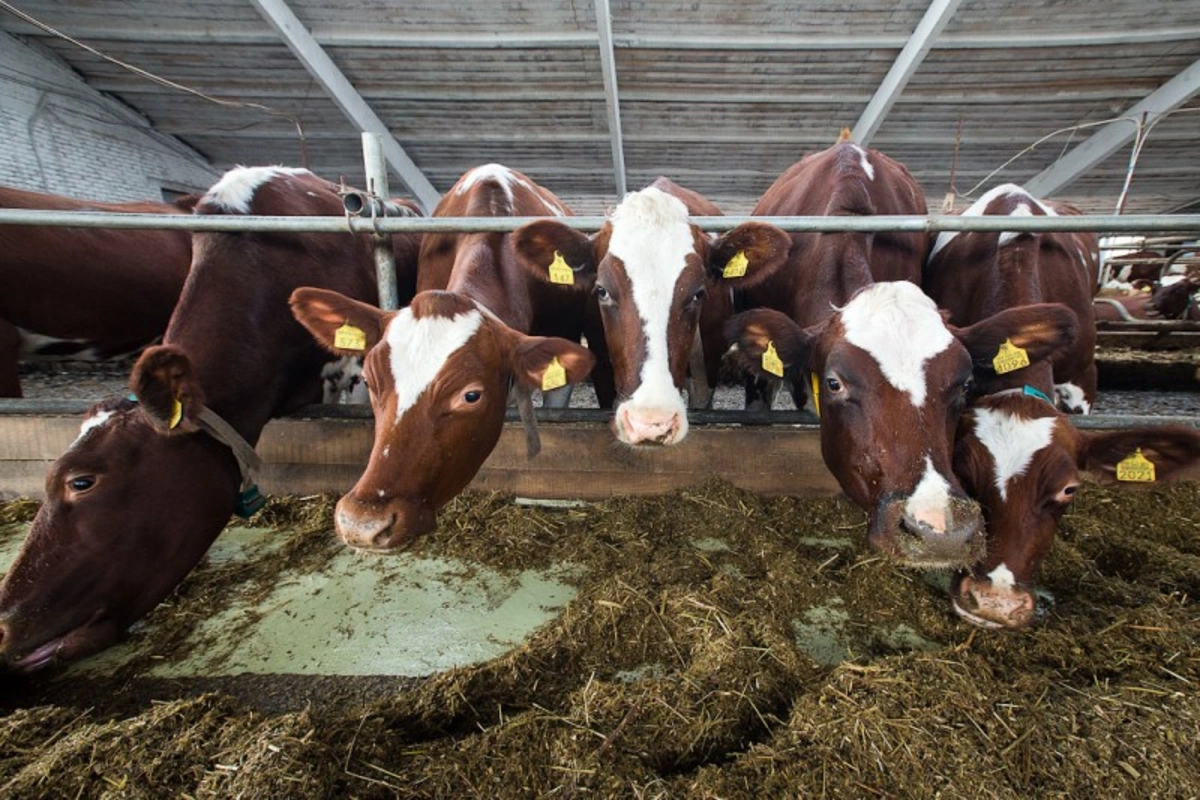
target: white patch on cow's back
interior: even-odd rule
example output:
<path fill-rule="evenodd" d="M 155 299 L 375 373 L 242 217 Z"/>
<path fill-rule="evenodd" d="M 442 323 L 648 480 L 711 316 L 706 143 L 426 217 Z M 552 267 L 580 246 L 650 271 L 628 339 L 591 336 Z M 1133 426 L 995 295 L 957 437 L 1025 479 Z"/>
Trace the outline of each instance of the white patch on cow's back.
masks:
<path fill-rule="evenodd" d="M 994 587 L 1001 588 L 1012 588 L 1016 583 L 1015 576 L 1005 563 L 1001 562 L 995 569 L 988 573 L 988 578 Z"/>
<path fill-rule="evenodd" d="M 1025 473 L 1037 453 L 1051 443 L 1057 417 L 1028 418 L 1014 414 L 1004 409 L 978 408 L 973 411 L 975 418 L 975 435 L 991 455 L 995 469 L 994 482 L 1002 500 L 1007 500 L 1007 488 L 1010 480 Z"/>
<path fill-rule="evenodd" d="M 416 318 L 409 306 L 401 310 L 389 323 L 385 336 L 390 348 L 390 368 L 398 399 L 396 415 L 397 421 L 417 400 L 438 374 L 450 356 L 465 344 L 478 331 L 483 319 L 482 313 L 476 309 L 451 317 L 433 315 Z"/>
<path fill-rule="evenodd" d="M 251 203 L 258 188 L 276 178 L 282 176 L 312 175 L 308 169 L 277 166 L 267 166 L 247 167 L 239 166 L 226 172 L 206 193 L 201 201 L 201 205 L 215 206 L 237 213 L 249 213 Z"/>
<path fill-rule="evenodd" d="M 475 184 L 490 180 L 498 184 L 504 192 L 511 210 L 514 204 L 513 186 L 520 186 L 543 204 L 545 208 L 556 216 L 566 216 L 565 209 L 556 203 L 546 200 L 534 186 L 520 177 L 512 170 L 498 163 L 489 163 L 472 169 L 461 178 L 455 189 L 455 194 L 460 195 L 466 192 Z"/>
<path fill-rule="evenodd" d="M 1164 288 L 1172 286 L 1179 282 L 1187 279 L 1186 274 L 1169 274 L 1160 278 L 1159 285 Z"/>
<path fill-rule="evenodd" d="M 1016 206 L 1011 216 L 1031 216 L 1031 205 L 1035 205 L 1047 216 L 1058 216 L 1053 210 L 1028 193 L 1024 188 L 1016 184 L 1008 183 L 992 188 L 962 212 L 961 216 L 983 216 L 988 205 L 997 198 L 1008 195 L 1015 195 L 1024 198 L 1029 205 Z M 928 258 L 930 260 L 960 232 L 956 231 L 943 231 L 937 238 Z M 1004 245 L 1018 234 L 1011 232 L 1002 232 L 998 245 Z"/>
<path fill-rule="evenodd" d="M 870 163 L 869 156 L 866 150 L 857 144 L 851 145 L 858 154 L 860 158 L 860 164 L 869 181 L 873 181 L 875 176 L 874 166 Z"/>
<path fill-rule="evenodd" d="M 639 313 L 646 341 L 646 357 L 640 372 L 640 384 L 628 401 L 637 407 L 674 408 L 683 411 L 683 400 L 671 377 L 668 347 L 668 325 L 677 282 L 695 246 L 686 206 L 681 200 L 654 187 L 649 187 L 627 195 L 611 216 L 612 231 L 609 243 L 609 255 L 622 260 L 631 286 L 632 299 Z"/>
<path fill-rule="evenodd" d="M 104 411 L 100 411 L 87 418 L 82 422 L 79 433 L 70 447 L 73 447 L 85 439 L 89 433 L 107 424 L 116 412 L 109 410 Z"/>
<path fill-rule="evenodd" d="M 928 454 L 925 458 L 925 470 L 920 480 L 905 503 L 905 513 L 912 518 L 930 525 L 936 531 L 940 532 L 946 530 L 947 512 L 950 506 L 950 487 L 948 481 L 935 468 Z"/>
<path fill-rule="evenodd" d="M 1090 414 L 1091 407 L 1082 388 L 1075 383 L 1055 383 L 1055 392 L 1059 408 L 1069 413 Z"/>
<path fill-rule="evenodd" d="M 840 312 L 847 341 L 869 353 L 878 363 L 885 378 L 897 389 L 908 393 L 917 408 L 923 405 L 927 392 L 925 366 L 928 360 L 950 347 L 954 340 L 934 302 L 914 284 L 906 281 L 876 283 L 858 292 Z"/>

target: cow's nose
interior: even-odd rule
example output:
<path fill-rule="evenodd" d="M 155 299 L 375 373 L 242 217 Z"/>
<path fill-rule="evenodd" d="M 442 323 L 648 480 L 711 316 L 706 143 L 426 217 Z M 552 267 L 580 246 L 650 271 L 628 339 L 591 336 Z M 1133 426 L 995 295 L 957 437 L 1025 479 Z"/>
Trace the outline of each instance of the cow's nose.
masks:
<path fill-rule="evenodd" d="M 618 422 L 627 444 L 673 444 L 683 437 L 678 435 L 681 427 L 681 416 L 678 411 L 670 409 L 636 408 L 623 407 L 617 415 Z"/>
<path fill-rule="evenodd" d="M 982 556 L 985 545 L 982 516 L 977 503 L 966 498 L 952 497 L 947 507 L 935 514 L 922 514 L 918 516 L 906 511 L 900 514 L 897 523 L 901 552 L 913 562 L 931 565 L 965 565 L 973 563 Z"/>
<path fill-rule="evenodd" d="M 378 549 L 386 547 L 396 515 L 381 509 L 365 508 L 348 497 L 341 498 L 337 505 L 334 517 L 335 527 L 338 535 L 347 545 L 364 549 Z"/>

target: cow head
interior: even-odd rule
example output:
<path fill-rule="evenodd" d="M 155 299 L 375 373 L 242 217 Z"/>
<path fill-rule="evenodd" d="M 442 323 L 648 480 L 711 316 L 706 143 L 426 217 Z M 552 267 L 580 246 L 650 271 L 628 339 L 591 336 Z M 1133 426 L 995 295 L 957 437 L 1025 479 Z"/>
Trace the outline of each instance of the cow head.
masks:
<path fill-rule="evenodd" d="M 684 439 L 688 429 L 686 408 L 682 392 L 688 372 L 689 358 L 702 320 L 711 326 L 719 343 L 719 328 L 733 306 L 709 295 L 730 292 L 713 273 L 716 262 L 723 266 L 736 256 L 758 263 L 784 260 L 791 242 L 785 233 L 765 223 L 745 223 L 713 239 L 689 222 L 687 206 L 678 198 L 653 186 L 627 195 L 601 231 L 591 238 L 554 220 L 536 221 L 514 231 L 514 246 L 522 263 L 534 274 L 549 280 L 551 266 L 559 256 L 572 266 L 580 284 L 593 288 L 599 305 L 618 398 L 612 428 L 625 445 L 675 444 Z M 724 309 L 718 318 L 705 310 Z"/>
<path fill-rule="evenodd" d="M 980 509 L 962 490 L 951 469 L 953 435 L 966 401 L 973 372 L 990 369 L 992 358 L 1005 339 L 1024 349 L 1033 362 L 1046 358 L 1069 342 L 1076 325 L 1074 314 L 1060 305 L 1039 305 L 1003 312 L 968 328 L 949 327 L 933 303 L 911 282 L 877 282 L 857 292 L 848 303 L 818 324 L 803 330 L 785 315 L 761 308 L 732 317 L 725 329 L 742 368 L 760 377 L 787 375 L 799 384 L 817 386 L 823 459 L 848 496 L 871 515 L 869 538 L 873 546 L 914 566 L 939 567 L 973 564 L 981 555 L 984 544 Z"/>
<path fill-rule="evenodd" d="M 437 511 L 469 483 L 496 444 L 501 431 L 510 388 L 514 380 L 542 389 L 584 380 L 595 361 L 588 349 L 563 339 L 526 336 L 508 327 L 469 298 L 452 292 L 432 291 L 419 293 L 410 306 L 397 312 L 385 312 L 330 291 L 301 287 L 291 297 L 292 312 L 323 346 L 338 354 L 365 354 L 363 373 L 375 418 L 374 442 L 367 467 L 355 487 L 338 502 L 334 520 L 339 535 L 348 545 L 369 550 L 390 550 L 435 527 Z M 343 336 L 351 328 L 360 339 L 350 348 Z"/>
<path fill-rule="evenodd" d="M 965 490 L 981 504 L 987 524 L 987 553 L 975 566 L 957 576 L 952 597 L 956 612 L 971 623 L 991 628 L 1021 628 L 1036 620 L 1037 609 L 1033 577 L 1052 546 L 1059 519 L 1080 490 L 1082 471 L 1125 486 L 1146 484 L 1124 480 L 1133 477 L 1158 482 L 1172 479 L 1200 460 L 1200 431 L 1189 427 L 1168 425 L 1119 431 L 1093 432 L 1079 430 L 1048 402 L 1015 391 L 981 398 L 961 417 L 953 467 Z M 1124 475 L 1123 462 L 1140 467 L 1139 471 Z M 1140 459 L 1153 465 L 1152 477 Z"/>
<path fill-rule="evenodd" d="M 196 416 L 204 399 L 183 353 L 173 347 L 161 346 L 146 351 L 136 365 L 130 385 L 141 402 L 114 399 L 95 406 L 85 416 L 78 438 L 49 469 L 43 501 L 21 550 L 0 587 L 0 659 L 11 668 L 24 672 L 80 657 L 107 647 L 131 624 L 159 603 L 200 560 L 233 511 L 240 479 L 237 466 L 228 448 L 197 428 Z"/>

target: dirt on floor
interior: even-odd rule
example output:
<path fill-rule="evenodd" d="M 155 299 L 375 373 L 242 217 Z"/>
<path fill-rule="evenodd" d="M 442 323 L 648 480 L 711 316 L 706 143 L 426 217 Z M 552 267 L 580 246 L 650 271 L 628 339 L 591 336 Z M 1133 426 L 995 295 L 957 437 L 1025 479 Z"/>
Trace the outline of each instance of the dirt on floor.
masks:
<path fill-rule="evenodd" d="M 18 798 L 585 797 L 1195 797 L 1200 786 L 1200 486 L 1188 483 L 1139 493 L 1088 486 L 1062 523 L 1062 534 L 1041 575 L 1054 606 L 1038 627 L 1020 633 L 980 631 L 955 618 L 938 578 L 907 571 L 865 549 L 865 515 L 844 501 L 756 497 L 719 483 L 654 498 L 621 499 L 570 509 L 528 507 L 496 494 L 467 494 L 445 511 L 439 529 L 414 547 L 422 555 L 458 558 L 505 572 L 572 562 L 578 593 L 557 618 L 503 658 L 418 680 L 261 677 L 204 682 L 148 680 L 136 663 L 107 678 L 66 683 L 45 676 L 6 685 L 0 695 L 0 796 Z M 274 500 L 258 522 L 289 537 L 281 556 L 199 568 L 138 632 L 181 643 L 202 619 L 231 601 L 265 592 L 287 570 L 315 571 L 338 546 L 330 531 L 330 497 Z M 4 508 L 7 520 L 28 518 L 32 503 Z"/>

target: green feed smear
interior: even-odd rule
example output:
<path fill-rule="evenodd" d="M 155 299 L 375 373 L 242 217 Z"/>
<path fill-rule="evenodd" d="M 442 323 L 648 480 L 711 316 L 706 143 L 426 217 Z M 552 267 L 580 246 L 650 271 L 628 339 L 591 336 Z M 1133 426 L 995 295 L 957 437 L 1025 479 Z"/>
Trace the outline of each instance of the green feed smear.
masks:
<path fill-rule="evenodd" d="M 522 643 L 489 660 L 412 679 L 259 675 L 203 680 L 153 677 L 182 663 L 201 663 L 252 629 L 252 618 L 237 624 L 229 614 L 267 602 L 280 585 L 293 586 L 315 606 L 335 592 L 319 582 L 345 554 L 330 532 L 331 499 L 273 500 L 259 525 L 273 545 L 202 567 L 127 640 L 154 645 L 104 674 L 74 670 L 10 685 L 0 720 L 0 797 L 823 797 L 1189 797 L 1200 788 L 1200 483 L 1135 492 L 1085 487 L 1041 576 L 1055 603 L 1039 628 L 1019 633 L 981 631 L 957 619 L 936 579 L 899 568 L 866 550 L 864 515 L 841 500 L 763 499 L 718 483 L 654 498 L 624 499 L 564 510 L 522 506 L 501 495 L 467 494 L 445 511 L 439 529 L 393 563 L 398 574 L 414 559 L 457 565 L 462 587 L 486 572 L 514 582 L 531 573 L 569 582 L 575 595 Z M 393 628 L 385 650 L 402 649 L 421 632 Z"/>

